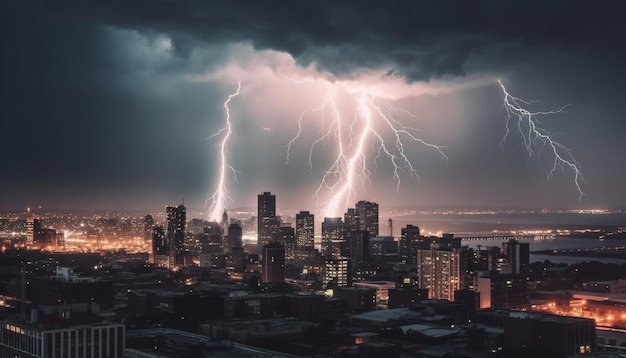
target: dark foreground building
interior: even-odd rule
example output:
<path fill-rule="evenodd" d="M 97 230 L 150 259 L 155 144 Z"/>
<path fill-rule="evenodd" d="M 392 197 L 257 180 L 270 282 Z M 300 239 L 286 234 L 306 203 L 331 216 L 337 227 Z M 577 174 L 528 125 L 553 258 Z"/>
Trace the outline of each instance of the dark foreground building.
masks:
<path fill-rule="evenodd" d="M 480 310 L 473 313 L 472 322 L 504 328 L 504 350 L 514 352 L 523 349 L 531 351 L 551 351 L 555 357 L 592 353 L 596 351 L 596 327 L 594 319 L 560 316 L 541 313 L 501 310 Z"/>

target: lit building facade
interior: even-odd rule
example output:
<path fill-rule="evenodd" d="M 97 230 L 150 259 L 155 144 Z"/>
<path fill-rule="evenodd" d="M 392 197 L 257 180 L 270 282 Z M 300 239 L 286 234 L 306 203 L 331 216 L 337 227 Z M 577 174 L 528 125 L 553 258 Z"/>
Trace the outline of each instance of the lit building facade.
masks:
<path fill-rule="evenodd" d="M 296 216 L 296 225 L 295 229 L 296 239 L 296 244 L 298 249 L 303 249 L 307 247 L 314 248 L 314 215 L 307 211 L 300 211 Z"/>
<path fill-rule="evenodd" d="M 348 286 L 351 284 L 350 269 L 349 260 L 346 258 L 332 258 L 330 259 L 325 259 L 324 263 L 324 267 L 322 277 L 322 284 L 323 288 L 331 289 L 335 287 L 339 287 Z"/>
<path fill-rule="evenodd" d="M 452 301 L 454 300 L 454 291 L 462 288 L 462 278 L 465 271 L 462 267 L 462 249 L 457 247 L 451 248 L 445 247 L 441 247 L 437 244 L 431 244 L 429 249 L 418 249 L 416 253 L 417 255 L 417 279 L 419 288 L 428 289 L 430 299 L 446 299 Z"/>
<path fill-rule="evenodd" d="M 344 229 L 342 219 L 339 217 L 325 217 L 322 223 L 322 238 L 321 247 L 322 255 L 327 258 L 336 258 L 346 256 L 347 250 L 346 243 L 344 239 L 343 231 Z"/>
<path fill-rule="evenodd" d="M 184 205 L 179 205 L 177 206 L 168 206 L 166 209 L 166 235 L 169 246 L 170 268 L 173 268 L 184 264 L 185 248 L 185 237 L 186 215 L 186 209 Z"/>

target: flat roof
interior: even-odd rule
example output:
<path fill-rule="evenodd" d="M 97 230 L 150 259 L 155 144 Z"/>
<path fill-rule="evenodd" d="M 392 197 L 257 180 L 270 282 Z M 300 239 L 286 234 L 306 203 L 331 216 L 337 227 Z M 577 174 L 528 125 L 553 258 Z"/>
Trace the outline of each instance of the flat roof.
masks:
<path fill-rule="evenodd" d="M 413 311 L 411 311 L 407 308 L 398 308 L 394 309 L 371 311 L 359 314 L 353 315 L 353 318 L 370 321 L 381 322 L 387 322 L 391 320 L 412 319 L 418 318 L 422 316 L 421 314 Z"/>

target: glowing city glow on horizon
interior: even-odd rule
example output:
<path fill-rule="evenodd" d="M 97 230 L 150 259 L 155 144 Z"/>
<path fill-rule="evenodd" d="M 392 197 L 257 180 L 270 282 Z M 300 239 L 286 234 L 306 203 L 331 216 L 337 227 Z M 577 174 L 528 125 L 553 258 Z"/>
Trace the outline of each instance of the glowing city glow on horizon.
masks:
<path fill-rule="evenodd" d="M 581 200 L 584 194 L 581 188 L 581 183 L 584 179 L 580 170 L 580 165 L 573 156 L 570 149 L 553 139 L 548 131 L 538 126 L 539 123 L 537 117 L 547 115 L 562 113 L 569 105 L 548 111 L 532 112 L 522 107 L 533 103 L 513 96 L 508 93 L 502 82 L 498 78 L 498 82 L 504 94 L 504 107 L 507 113 L 507 117 L 505 122 L 506 132 L 502 139 L 500 145 L 504 146 L 510 133 L 510 129 L 511 121 L 517 121 L 512 125 L 516 125 L 520 135 L 521 135 L 523 144 L 530 157 L 537 155 L 547 146 L 551 149 L 553 160 L 553 166 L 548 175 L 548 180 L 553 176 L 555 171 L 560 168 L 563 171 L 568 168 L 574 173 L 574 183 L 579 194 L 579 200 Z"/>
<path fill-rule="evenodd" d="M 227 202 L 229 199 L 226 183 L 226 173 L 227 169 L 231 171 L 235 180 L 236 180 L 237 171 L 228 162 L 226 156 L 228 141 L 232 133 L 229 104 L 232 99 L 240 94 L 241 86 L 241 82 L 238 82 L 238 86 L 236 92 L 229 95 L 227 99 L 224 103 L 225 113 L 225 126 L 220 129 L 208 138 L 209 139 L 216 137 L 224 133 L 224 135 L 220 143 L 220 150 L 219 154 L 220 158 L 219 163 L 218 182 L 216 190 L 213 194 L 207 201 L 211 201 L 211 204 L 209 208 L 210 216 L 210 220 L 219 221 L 226 207 Z"/>

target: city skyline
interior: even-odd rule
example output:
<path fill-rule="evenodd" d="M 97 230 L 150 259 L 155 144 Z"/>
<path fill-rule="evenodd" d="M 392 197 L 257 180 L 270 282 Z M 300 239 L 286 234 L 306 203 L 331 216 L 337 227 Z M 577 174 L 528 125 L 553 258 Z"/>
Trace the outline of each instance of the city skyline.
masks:
<path fill-rule="evenodd" d="M 612 208 L 626 206 L 626 193 L 621 182 L 626 172 L 619 157 L 626 149 L 620 135 L 626 127 L 621 118 L 621 84 L 626 78 L 619 43 L 626 33 L 612 2 L 594 8 L 579 0 L 562 7 L 537 4 L 438 4 L 409 4 L 395 8 L 368 3 L 338 5 L 327 1 L 311 4 L 289 3 L 276 7 L 230 2 L 217 6 L 186 1 L 175 4 L 160 2 L 125 7 L 109 3 L 95 9 L 76 1 L 49 4 L 34 1 L 2 3 L 2 63 L 2 132 L 8 134 L 2 144 L 4 174 L 0 180 L 0 211 L 16 211 L 28 208 L 150 210 L 181 202 L 210 216 L 208 199 L 218 186 L 220 138 L 210 138 L 224 126 L 228 98 L 233 131 L 226 153 L 238 179 L 226 176 L 230 199 L 225 210 L 255 207 L 254 196 L 266 191 L 278 194 L 276 211 L 311 211 L 322 221 L 324 207 L 340 188 L 323 182 L 336 154 L 329 141 L 316 142 L 332 117 L 324 117 L 318 110 L 331 93 L 342 115 L 352 119 L 355 92 L 384 97 L 392 110 L 407 109 L 417 117 L 401 117 L 403 128 L 411 128 L 430 146 L 404 138 L 403 147 L 419 178 L 405 164 L 396 179 L 392 162 L 377 157 L 376 142 L 364 145 L 369 179 L 352 185 L 353 194 L 337 205 L 339 216 L 357 199 L 379 203 L 385 207 Z M 500 79 L 510 94 L 532 102 L 527 109 L 539 112 L 566 107 L 565 112 L 539 118 L 541 126 L 571 151 L 584 176 L 581 201 L 571 171 L 558 169 L 550 176 L 554 161 L 546 149 L 529 154 L 521 135 L 507 131 L 504 95 L 496 80 Z M 537 26 L 527 26 L 525 18 L 534 18 Z"/>

